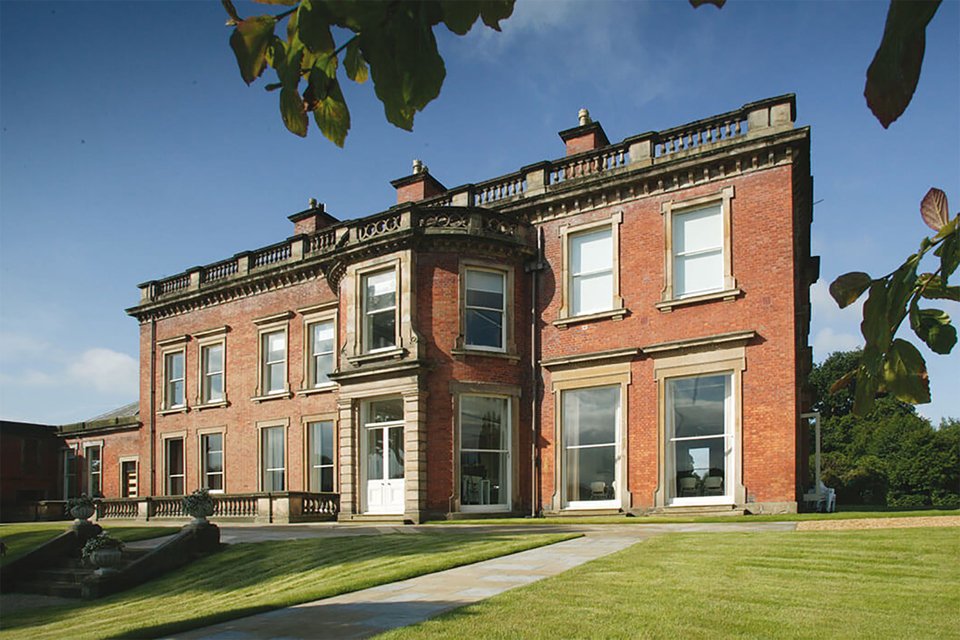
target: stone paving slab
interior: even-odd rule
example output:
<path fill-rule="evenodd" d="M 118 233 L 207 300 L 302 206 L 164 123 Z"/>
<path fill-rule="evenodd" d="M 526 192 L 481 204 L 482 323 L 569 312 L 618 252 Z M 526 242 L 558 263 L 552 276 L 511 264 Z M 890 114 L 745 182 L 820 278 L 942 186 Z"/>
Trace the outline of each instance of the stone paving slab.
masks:
<path fill-rule="evenodd" d="M 573 567 L 626 548 L 654 534 L 635 528 L 630 535 L 584 537 L 469 565 L 258 615 L 251 616 L 180 634 L 175 638 L 217 640 L 248 640 L 260 638 L 289 639 L 366 638 L 391 629 L 416 623 L 445 612 L 563 572 Z"/>

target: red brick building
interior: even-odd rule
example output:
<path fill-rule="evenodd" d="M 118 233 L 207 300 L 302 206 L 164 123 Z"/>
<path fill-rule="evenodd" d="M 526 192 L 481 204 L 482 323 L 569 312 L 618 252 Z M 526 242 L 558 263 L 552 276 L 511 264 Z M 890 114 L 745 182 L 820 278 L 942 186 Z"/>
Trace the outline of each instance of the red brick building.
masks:
<path fill-rule="evenodd" d="M 805 484 L 802 382 L 810 366 L 808 286 L 817 279 L 818 260 L 810 256 L 811 190 L 809 128 L 795 128 L 795 99 L 789 94 L 665 131 L 640 134 L 614 144 L 584 110 L 578 126 L 560 133 L 568 155 L 483 182 L 448 189 L 416 161 L 412 175 L 394 181 L 398 204 L 368 217 L 340 222 L 317 204 L 292 216 L 293 236 L 276 244 L 141 286 L 141 301 L 127 312 L 140 321 L 140 421 L 137 439 L 103 437 L 104 493 L 119 497 L 122 459 L 136 470 L 140 503 L 112 502 L 105 515 L 154 515 L 176 511 L 173 497 L 202 486 L 221 493 L 218 513 L 284 521 L 337 512 L 340 519 L 389 516 L 413 521 L 481 512 L 646 512 L 669 509 L 794 511 Z"/>

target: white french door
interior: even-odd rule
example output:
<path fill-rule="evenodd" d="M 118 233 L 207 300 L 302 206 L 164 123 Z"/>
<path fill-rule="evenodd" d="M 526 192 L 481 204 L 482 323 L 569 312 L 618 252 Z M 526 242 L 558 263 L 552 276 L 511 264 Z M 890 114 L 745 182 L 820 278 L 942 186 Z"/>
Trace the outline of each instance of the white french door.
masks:
<path fill-rule="evenodd" d="M 364 444 L 365 512 L 372 514 L 402 514 L 404 510 L 404 445 L 403 441 L 404 429 L 402 407 L 402 399 L 369 402 L 364 408 L 363 440 Z"/>

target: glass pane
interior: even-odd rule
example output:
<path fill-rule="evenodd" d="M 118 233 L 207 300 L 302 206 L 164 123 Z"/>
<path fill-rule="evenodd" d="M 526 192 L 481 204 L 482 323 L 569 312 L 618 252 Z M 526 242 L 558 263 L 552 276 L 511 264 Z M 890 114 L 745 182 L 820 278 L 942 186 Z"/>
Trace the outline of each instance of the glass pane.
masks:
<path fill-rule="evenodd" d="M 460 401 L 461 417 L 461 449 L 483 449 L 502 450 L 507 449 L 507 429 L 505 424 L 507 411 L 505 398 L 495 398 L 471 396 L 462 396 Z"/>
<path fill-rule="evenodd" d="M 507 463 L 508 456 L 504 453 L 496 452 L 462 452 L 460 460 L 461 466 L 461 505 L 476 505 L 507 504 L 507 480 L 508 476 Z"/>
<path fill-rule="evenodd" d="M 616 386 L 567 391 L 563 392 L 563 436 L 566 447 L 601 444 L 615 444 L 620 400 L 620 387 Z"/>
<path fill-rule="evenodd" d="M 667 392 L 672 410 L 673 436 L 677 438 L 713 435 L 723 435 L 725 431 L 725 400 L 728 393 L 728 384 L 729 376 L 722 375 L 667 380 Z"/>
<path fill-rule="evenodd" d="M 367 346 L 368 350 L 382 349 L 395 346 L 396 337 L 395 333 L 396 327 L 396 318 L 394 308 L 389 310 L 380 312 L 367 316 Z"/>
<path fill-rule="evenodd" d="M 615 445 L 566 450 L 564 467 L 566 496 L 567 501 L 584 501 L 611 500 L 616 498 L 614 483 L 615 477 Z"/>
<path fill-rule="evenodd" d="M 310 437 L 309 466 L 333 465 L 333 423 L 330 421 L 318 422 L 310 423 Z"/>
<path fill-rule="evenodd" d="M 221 473 L 207 475 L 206 480 L 206 485 L 209 490 L 223 491 L 223 478 Z"/>
<path fill-rule="evenodd" d="M 673 217 L 674 249 L 675 253 L 693 252 L 722 247 L 723 234 L 721 210 L 720 203 L 709 207 L 676 215 Z"/>
<path fill-rule="evenodd" d="M 390 270 L 383 272 L 366 276 L 365 296 L 366 294 L 365 309 L 368 312 L 395 307 L 396 293 L 396 274 L 394 270 Z"/>
<path fill-rule="evenodd" d="M 329 382 L 328 374 L 333 371 L 333 356 L 332 352 L 327 354 L 314 356 L 314 385 L 321 385 Z"/>
<path fill-rule="evenodd" d="M 204 443 L 206 472 L 223 472 L 222 457 L 222 434 L 211 434 L 203 437 Z"/>
<path fill-rule="evenodd" d="M 383 480 L 383 430 L 378 428 L 367 429 L 367 479 L 372 480 Z"/>
<path fill-rule="evenodd" d="M 184 479 L 182 475 L 177 477 L 171 477 L 169 481 L 169 495 L 184 495 Z"/>
<path fill-rule="evenodd" d="M 674 442 L 677 490 L 676 497 L 714 496 L 725 495 L 725 439 L 720 437 L 700 440 Z"/>
<path fill-rule="evenodd" d="M 206 357 L 205 370 L 206 373 L 217 373 L 222 371 L 223 367 L 223 350 L 222 345 L 216 345 L 205 348 L 205 353 Z"/>
<path fill-rule="evenodd" d="M 184 389 L 182 380 L 177 380 L 175 381 L 171 381 L 168 386 L 168 406 L 179 406 L 184 404 Z"/>
<path fill-rule="evenodd" d="M 263 490 L 269 492 L 284 491 L 284 470 L 278 470 L 276 471 L 269 471 L 265 473 Z"/>
<path fill-rule="evenodd" d="M 466 343 L 470 346 L 480 346 L 501 349 L 503 348 L 503 313 L 498 311 L 467 309 L 465 314 L 466 322 Z"/>
<path fill-rule="evenodd" d="M 182 379 L 184 376 L 184 356 L 182 352 L 167 355 L 167 373 L 168 379 Z"/>
<path fill-rule="evenodd" d="M 334 331 L 332 322 L 323 322 L 312 325 L 312 353 L 316 354 L 332 352 L 334 349 Z"/>
<path fill-rule="evenodd" d="M 718 249 L 712 252 L 686 256 L 677 256 L 674 262 L 676 295 L 687 295 L 702 292 L 719 290 L 723 288 L 724 269 L 722 251 Z"/>
<path fill-rule="evenodd" d="M 368 423 L 377 423 L 397 421 L 403 420 L 403 402 L 401 398 L 396 399 L 382 400 L 370 402 L 368 406 L 368 414 L 367 419 Z"/>
<path fill-rule="evenodd" d="M 279 363 L 269 364 L 266 368 L 266 391 L 269 393 L 283 391 L 284 389 L 284 371 L 285 363 L 281 362 Z"/>
<path fill-rule="evenodd" d="M 388 439 L 389 453 L 388 458 L 389 464 L 388 468 L 389 474 L 388 479 L 402 479 L 404 476 L 404 458 L 403 435 L 403 427 L 394 427 L 386 430 L 388 435 Z"/>
<path fill-rule="evenodd" d="M 223 399 L 223 381 L 222 374 L 218 373 L 207 377 L 205 380 L 206 386 L 206 401 L 218 401 Z"/>
<path fill-rule="evenodd" d="M 571 270 L 572 274 L 586 273 L 613 269 L 611 230 L 607 228 L 600 230 L 571 236 L 570 242 Z"/>
<path fill-rule="evenodd" d="M 466 304 L 470 306 L 476 306 L 495 309 L 503 309 L 504 287 L 504 278 L 503 274 L 482 271 L 468 270 L 466 274 Z"/>
<path fill-rule="evenodd" d="M 613 280 L 612 273 L 608 272 L 593 275 L 574 277 L 572 281 L 572 315 L 582 315 L 611 309 L 613 301 Z"/>
<path fill-rule="evenodd" d="M 285 359 L 286 345 L 286 334 L 282 331 L 270 333 L 265 336 L 267 357 L 267 362 L 277 362 Z"/>
<path fill-rule="evenodd" d="M 323 467 L 320 471 L 320 480 L 319 491 L 324 492 L 334 492 L 333 481 L 333 467 Z"/>

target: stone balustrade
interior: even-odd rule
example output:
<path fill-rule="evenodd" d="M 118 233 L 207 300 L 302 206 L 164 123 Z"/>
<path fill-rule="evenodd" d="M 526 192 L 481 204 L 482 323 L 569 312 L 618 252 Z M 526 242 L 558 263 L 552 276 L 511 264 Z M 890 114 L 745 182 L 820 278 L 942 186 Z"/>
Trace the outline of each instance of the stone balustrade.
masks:
<path fill-rule="evenodd" d="M 681 159 L 792 129 L 795 117 L 795 96 L 789 94 L 748 104 L 736 110 L 663 131 L 645 133 L 602 148 L 523 168 L 519 171 L 477 184 L 464 185 L 418 203 L 411 208 L 396 208 L 355 221 L 348 221 L 308 236 L 299 236 L 160 280 L 141 283 L 141 304 L 179 296 L 206 286 L 215 286 L 255 271 L 263 271 L 366 242 L 413 230 L 444 227 L 450 232 L 458 228 L 450 223 L 460 214 L 436 215 L 439 210 L 458 208 L 494 209 L 484 214 L 493 217 L 473 226 L 462 224 L 463 229 L 487 228 L 502 238 L 513 233 L 521 243 L 523 231 L 505 220 L 496 219 L 496 209 L 524 199 L 549 194 L 552 189 L 564 188 L 572 182 L 615 171 L 631 171 Z M 436 221 L 434 225 L 419 224 L 426 217 Z"/>
<path fill-rule="evenodd" d="M 265 523 L 279 523 L 334 520 L 339 512 L 339 493 L 280 492 L 276 493 L 213 494 L 214 506 L 213 519 L 242 519 Z M 96 520 L 125 519 L 142 521 L 184 519 L 190 517 L 184 514 L 181 497 L 158 496 L 135 498 L 105 499 L 96 502 Z"/>

